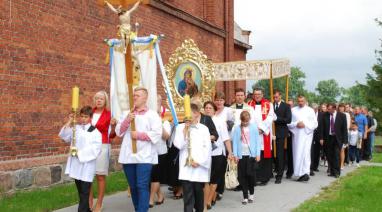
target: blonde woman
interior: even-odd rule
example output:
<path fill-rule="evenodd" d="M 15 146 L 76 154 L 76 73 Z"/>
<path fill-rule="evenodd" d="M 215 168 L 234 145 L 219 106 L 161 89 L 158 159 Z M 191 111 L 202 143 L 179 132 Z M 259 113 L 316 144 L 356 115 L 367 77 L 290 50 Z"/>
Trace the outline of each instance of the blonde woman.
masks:
<path fill-rule="evenodd" d="M 102 204 L 104 196 L 106 185 L 106 177 L 108 174 L 110 154 L 111 147 L 110 146 L 110 140 L 116 136 L 115 131 L 116 121 L 111 119 L 111 113 L 108 108 L 109 108 L 109 99 L 107 93 L 104 91 L 98 91 L 94 96 L 93 101 L 94 107 L 93 109 L 92 126 L 96 127 L 98 131 L 100 131 L 102 135 L 102 145 L 101 152 L 96 160 L 96 178 L 98 185 L 98 193 L 97 202 L 95 206 L 93 207 L 93 192 L 91 188 L 89 199 L 89 204 L 93 211 L 97 212 L 102 210 Z"/>

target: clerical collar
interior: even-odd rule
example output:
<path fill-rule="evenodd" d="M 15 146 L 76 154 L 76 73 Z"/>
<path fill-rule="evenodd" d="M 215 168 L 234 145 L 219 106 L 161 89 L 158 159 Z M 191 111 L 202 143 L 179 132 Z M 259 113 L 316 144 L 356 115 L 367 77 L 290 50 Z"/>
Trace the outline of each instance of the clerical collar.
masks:
<path fill-rule="evenodd" d="M 236 109 L 243 109 L 244 104 L 236 104 Z"/>
<path fill-rule="evenodd" d="M 81 124 L 82 129 L 87 130 L 91 127 L 91 125 L 89 122 L 88 124 L 82 125 Z"/>
<path fill-rule="evenodd" d="M 255 101 L 256 105 L 261 105 L 261 101 L 257 102 L 258 101 Z"/>

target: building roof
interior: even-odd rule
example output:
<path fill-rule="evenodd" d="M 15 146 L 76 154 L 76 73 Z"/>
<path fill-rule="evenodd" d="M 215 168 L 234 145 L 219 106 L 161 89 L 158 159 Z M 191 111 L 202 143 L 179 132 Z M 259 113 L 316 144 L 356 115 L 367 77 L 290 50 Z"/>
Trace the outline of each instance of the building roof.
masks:
<path fill-rule="evenodd" d="M 251 33 L 251 31 L 245 30 L 243 30 L 235 21 L 234 24 L 234 42 L 235 44 L 247 49 L 252 49 L 252 47 L 249 43 L 249 36 Z"/>

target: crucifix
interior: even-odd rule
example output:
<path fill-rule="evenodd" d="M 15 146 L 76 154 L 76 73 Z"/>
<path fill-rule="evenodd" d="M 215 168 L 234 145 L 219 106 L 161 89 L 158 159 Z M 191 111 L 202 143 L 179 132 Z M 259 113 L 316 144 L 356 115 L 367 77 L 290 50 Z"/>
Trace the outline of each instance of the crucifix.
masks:
<path fill-rule="evenodd" d="M 143 0 L 134 1 L 128 0 L 110 0 L 108 1 L 104 0 L 102 4 L 106 4 L 111 11 L 118 15 L 120 23 L 118 26 L 118 35 L 121 40 L 121 45 L 123 49 L 123 53 L 125 54 L 125 59 L 126 79 L 128 87 L 129 102 L 129 106 L 131 113 L 134 107 L 133 98 L 133 91 L 134 75 L 132 57 L 131 36 L 130 38 L 131 32 L 131 27 L 130 18 L 132 13 L 137 9 L 139 5 Z M 136 139 L 132 139 L 132 150 L 133 154 L 137 153 L 137 144 Z M 135 122 L 136 121 L 132 120 L 131 125 L 131 131 L 135 131 Z M 128 10 L 124 9 L 128 6 L 134 3 L 133 7 Z M 118 7 L 114 7 L 113 4 L 118 4 Z M 146 0 L 145 3 L 150 2 Z"/>

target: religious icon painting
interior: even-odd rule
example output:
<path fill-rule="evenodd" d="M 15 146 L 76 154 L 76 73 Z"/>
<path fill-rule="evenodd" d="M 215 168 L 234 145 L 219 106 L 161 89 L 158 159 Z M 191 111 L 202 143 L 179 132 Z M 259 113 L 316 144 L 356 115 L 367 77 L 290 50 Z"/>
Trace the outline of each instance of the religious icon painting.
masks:
<path fill-rule="evenodd" d="M 181 46 L 176 49 L 174 53 L 170 56 L 169 61 L 165 68 L 169 83 L 171 93 L 174 103 L 174 105 L 177 111 L 183 111 L 183 98 L 187 93 L 193 99 L 199 99 L 203 102 L 210 100 L 214 94 L 215 88 L 215 74 L 212 63 L 202 51 L 200 50 L 192 39 L 188 39 L 183 42 Z"/>
<path fill-rule="evenodd" d="M 176 87 L 176 90 L 179 95 L 183 97 L 186 94 L 190 95 L 190 97 L 197 96 L 199 92 L 201 89 L 201 79 L 202 77 L 200 68 L 193 62 L 190 61 L 180 64 L 176 70 L 174 82 Z"/>

